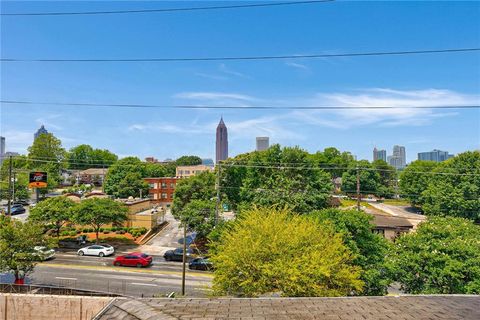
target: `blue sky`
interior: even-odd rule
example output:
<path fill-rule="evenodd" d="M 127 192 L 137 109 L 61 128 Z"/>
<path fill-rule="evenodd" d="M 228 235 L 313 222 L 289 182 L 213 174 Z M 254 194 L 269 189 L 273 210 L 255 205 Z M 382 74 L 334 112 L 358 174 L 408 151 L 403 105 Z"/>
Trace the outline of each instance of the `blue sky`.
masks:
<path fill-rule="evenodd" d="M 475 2 L 354 2 L 338 1 L 334 3 L 249 9 L 193 12 L 81 16 L 1 17 L 1 58 L 131 58 L 302 54 L 474 47 L 480 45 L 480 4 Z M 351 106 L 360 105 L 382 106 L 480 104 L 480 57 L 478 53 L 467 53 L 405 56 L 280 60 L 274 61 L 146 63 L 1 63 L 1 95 L 3 100 L 154 104 L 164 105 L 175 104 L 312 106 L 331 105 Z M 421 109 L 316 111 L 254 110 L 185 110 L 86 108 L 45 105 L 23 106 L 2 104 L 1 109 L 1 135 L 7 138 L 7 150 L 25 153 L 33 138 L 33 134 L 41 124 L 61 139 L 66 149 L 84 142 L 98 148 L 106 148 L 120 155 L 153 156 L 162 159 L 190 154 L 214 158 L 215 128 L 222 114 L 229 130 L 230 156 L 255 149 L 255 136 L 269 136 L 272 144 L 298 145 L 312 152 L 331 146 L 351 152 L 359 157 L 371 160 L 373 147 L 384 148 L 389 155 L 394 144 L 406 145 L 407 161 L 416 160 L 416 153 L 436 148 L 456 153 L 480 148 L 480 110 L 441 110 Z M 164 8 L 220 4 L 226 2 L 75 2 L 71 1 L 29 2 L 2 2 L 2 12 L 65 11 Z"/>

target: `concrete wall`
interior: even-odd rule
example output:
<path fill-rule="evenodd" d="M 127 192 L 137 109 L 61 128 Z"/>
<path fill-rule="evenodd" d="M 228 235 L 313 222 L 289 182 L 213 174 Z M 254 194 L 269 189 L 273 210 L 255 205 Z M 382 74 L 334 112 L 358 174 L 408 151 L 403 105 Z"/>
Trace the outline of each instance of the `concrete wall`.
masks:
<path fill-rule="evenodd" d="M 0 294 L 0 320 L 90 320 L 104 308 L 112 299 L 107 297 L 94 297 L 72 296 L 48 295 L 18 294 Z"/>

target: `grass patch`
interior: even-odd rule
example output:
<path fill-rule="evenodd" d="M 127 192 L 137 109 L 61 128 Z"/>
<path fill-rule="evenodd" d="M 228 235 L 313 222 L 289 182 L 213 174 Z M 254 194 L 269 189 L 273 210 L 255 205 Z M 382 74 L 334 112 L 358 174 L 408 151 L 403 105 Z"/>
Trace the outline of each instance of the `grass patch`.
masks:
<path fill-rule="evenodd" d="M 403 199 L 386 199 L 382 202 L 385 204 L 397 206 L 410 206 L 410 204 L 407 200 Z"/>

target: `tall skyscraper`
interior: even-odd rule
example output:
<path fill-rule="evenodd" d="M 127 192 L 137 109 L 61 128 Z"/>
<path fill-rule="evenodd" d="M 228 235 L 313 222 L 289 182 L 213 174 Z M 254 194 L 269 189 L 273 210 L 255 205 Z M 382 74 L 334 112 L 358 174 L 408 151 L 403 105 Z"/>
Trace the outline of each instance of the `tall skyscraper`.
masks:
<path fill-rule="evenodd" d="M 3 156 L 5 153 L 5 137 L 1 136 L 0 137 L 0 157 L 4 157 Z"/>
<path fill-rule="evenodd" d="M 267 150 L 269 147 L 269 137 L 256 137 L 256 151 L 260 151 Z"/>
<path fill-rule="evenodd" d="M 45 128 L 44 125 L 41 125 L 41 126 L 34 135 L 34 140 L 41 134 L 48 134 L 48 132 Z"/>
<path fill-rule="evenodd" d="M 441 162 L 453 157 L 453 155 L 448 153 L 448 151 L 443 151 L 435 149 L 432 151 L 428 152 L 424 152 L 418 153 L 418 160 L 432 161 Z"/>
<path fill-rule="evenodd" d="M 403 146 L 395 145 L 393 148 L 393 155 L 388 157 L 388 162 L 389 164 L 397 169 L 402 169 L 406 167 L 406 156 L 405 147 Z"/>
<path fill-rule="evenodd" d="M 216 132 L 216 163 L 219 163 L 219 161 L 226 160 L 228 157 L 228 137 L 227 128 L 224 122 L 222 117 L 217 127 Z"/>
<path fill-rule="evenodd" d="M 380 150 L 375 147 L 373 150 L 373 159 L 374 161 L 378 160 L 382 160 L 386 162 L 387 162 L 387 157 L 386 150 Z"/>

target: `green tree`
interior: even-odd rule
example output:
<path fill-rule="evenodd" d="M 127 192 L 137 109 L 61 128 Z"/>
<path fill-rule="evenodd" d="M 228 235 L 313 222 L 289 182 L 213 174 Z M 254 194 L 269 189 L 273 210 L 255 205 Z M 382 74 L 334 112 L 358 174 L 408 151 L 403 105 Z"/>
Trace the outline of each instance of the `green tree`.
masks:
<path fill-rule="evenodd" d="M 321 169 L 316 168 L 310 155 L 305 151 L 297 147 L 290 147 L 282 148 L 278 145 L 273 145 L 268 150 L 242 155 L 224 163 L 221 167 L 222 176 L 220 184 L 222 193 L 227 194 L 229 203 L 234 207 L 248 207 L 252 205 L 271 206 L 275 205 L 281 208 L 285 206 L 298 213 L 306 213 L 313 210 L 327 207 L 332 185 L 330 175 Z M 245 169 L 231 169 L 236 167 Z"/>
<path fill-rule="evenodd" d="M 0 272 L 13 272 L 16 280 L 22 279 L 34 269 L 38 257 L 34 248 L 36 246 L 51 246 L 51 244 L 45 236 L 41 225 L 30 222 L 24 222 L 4 216 L 0 216 Z"/>
<path fill-rule="evenodd" d="M 62 169 L 66 168 L 66 163 L 65 161 L 67 153 L 63 147 L 60 140 L 50 133 L 44 133 L 39 135 L 28 149 L 28 156 L 30 169 L 41 171 L 46 171 L 48 175 L 48 188 L 40 189 L 42 194 L 44 194 L 58 185 L 62 179 L 60 175 Z"/>
<path fill-rule="evenodd" d="M 83 225 L 90 225 L 94 230 L 96 234 L 96 241 L 98 244 L 98 234 L 101 227 L 107 224 L 112 224 L 121 223 L 127 220 L 127 215 L 128 209 L 123 204 L 108 198 L 91 198 L 81 201 L 74 209 L 74 222 Z"/>
<path fill-rule="evenodd" d="M 179 180 L 176 186 L 173 200 L 172 213 L 175 218 L 179 219 L 182 217 L 182 213 L 185 207 L 193 200 L 203 200 L 208 201 L 216 196 L 215 185 L 215 176 L 212 172 L 205 171 L 197 175 L 187 178 Z"/>
<path fill-rule="evenodd" d="M 427 188 L 422 194 L 424 201 L 422 208 L 426 215 L 452 216 L 465 218 L 480 222 L 480 151 L 465 152 L 439 164 L 433 172 L 430 182 Z"/>
<path fill-rule="evenodd" d="M 406 293 L 417 294 L 480 294 L 480 227 L 467 219 L 450 217 L 432 217 L 420 224 L 415 232 L 403 235 L 395 241 L 395 250 L 390 256 L 391 262 L 395 269 L 396 279 Z"/>
<path fill-rule="evenodd" d="M 182 222 L 187 224 L 188 229 L 196 232 L 198 238 L 205 238 L 213 229 L 215 225 L 215 219 L 216 205 L 215 201 L 209 200 L 191 200 L 189 203 L 188 202 L 180 213 L 179 218 Z"/>
<path fill-rule="evenodd" d="M 379 189 L 378 193 L 381 197 L 392 198 L 395 194 L 395 188 L 397 184 L 397 173 L 395 168 L 384 161 L 380 159 L 378 159 L 372 162 L 372 169 L 376 170 L 380 177 L 378 189 Z"/>
<path fill-rule="evenodd" d="M 29 162 L 27 156 L 20 155 L 11 158 L 12 164 L 12 171 L 16 179 L 14 187 L 15 195 L 15 200 L 17 199 L 24 200 L 29 198 L 28 184 L 29 174 L 28 176 L 29 168 Z M 8 186 L 10 158 L 8 157 L 4 159 L 1 165 L 0 172 L 0 199 L 8 199 Z"/>
<path fill-rule="evenodd" d="M 315 223 L 304 217 L 292 214 L 288 210 L 266 209 L 251 209 L 243 212 L 242 217 L 234 222 L 232 226 L 222 233 L 211 258 L 215 266 L 213 285 L 214 293 L 221 295 L 230 295 L 252 297 L 270 293 L 279 293 L 283 296 L 342 296 L 347 295 L 354 291 L 361 291 L 363 283 L 359 278 L 361 269 L 352 265 L 352 256 L 349 250 L 342 242 L 342 236 L 333 232 L 332 228 Z"/>
<path fill-rule="evenodd" d="M 382 237 L 376 234 L 372 233 L 373 225 L 371 222 L 373 217 L 361 211 L 351 210 L 325 209 L 327 210 L 316 211 L 309 215 L 316 221 L 322 224 L 329 223 L 333 225 L 335 231 L 343 236 L 343 241 L 353 254 L 353 264 L 361 268 L 361 274 L 360 279 L 365 283 L 362 294 L 365 295 L 383 295 L 387 293 L 387 289 L 391 281 L 390 272 L 385 257 L 390 248 L 389 243 Z"/>
<path fill-rule="evenodd" d="M 95 149 L 90 146 L 91 145 L 84 144 L 71 148 L 67 157 L 69 169 L 75 169 L 80 170 L 87 169 L 93 167 L 108 167 L 118 160 L 118 157 L 114 154 L 107 150 Z"/>
<path fill-rule="evenodd" d="M 104 189 L 107 194 L 117 197 L 138 197 L 140 194 L 140 190 L 145 191 L 145 185 L 143 179 L 146 175 L 145 165 L 136 157 L 127 157 L 122 159 L 121 159 L 111 166 L 108 171 L 104 183 Z M 128 186 L 129 183 L 133 183 L 132 187 Z M 127 186 L 129 190 L 122 190 Z"/>
<path fill-rule="evenodd" d="M 360 184 L 360 192 L 362 196 L 366 196 L 368 194 L 373 194 L 381 197 L 385 195 L 385 190 L 382 186 L 381 181 L 381 177 L 378 171 L 374 170 L 375 168 L 366 160 L 360 160 L 353 166 L 345 172 L 343 173 L 342 180 L 342 191 L 348 194 L 356 194 L 357 178 L 357 171 L 356 166 L 360 167 L 359 168 Z"/>
<path fill-rule="evenodd" d="M 200 157 L 191 155 L 189 156 L 183 156 L 175 160 L 175 164 L 178 166 L 201 165 L 199 164 L 202 164 L 202 160 Z"/>
<path fill-rule="evenodd" d="M 58 238 L 61 228 L 65 223 L 73 221 L 73 209 L 76 203 L 64 196 L 59 196 L 55 197 L 48 198 L 40 202 L 34 207 L 30 210 L 29 219 L 30 220 L 52 227 L 53 231 L 54 229 Z"/>
<path fill-rule="evenodd" d="M 420 206 L 424 202 L 422 198 L 422 194 L 427 188 L 432 178 L 432 173 L 439 164 L 437 162 L 429 161 L 424 161 L 419 160 L 411 162 L 401 173 L 400 176 L 400 181 L 399 185 L 401 193 L 404 198 L 408 199 L 412 206 Z"/>
<path fill-rule="evenodd" d="M 323 152 L 319 151 L 311 156 L 314 162 L 318 167 L 323 168 L 329 168 L 325 170 L 330 174 L 332 178 L 342 177 L 342 175 L 351 165 L 355 163 L 355 160 L 353 156 L 350 152 L 342 152 L 337 149 L 333 147 L 325 148 Z"/>

